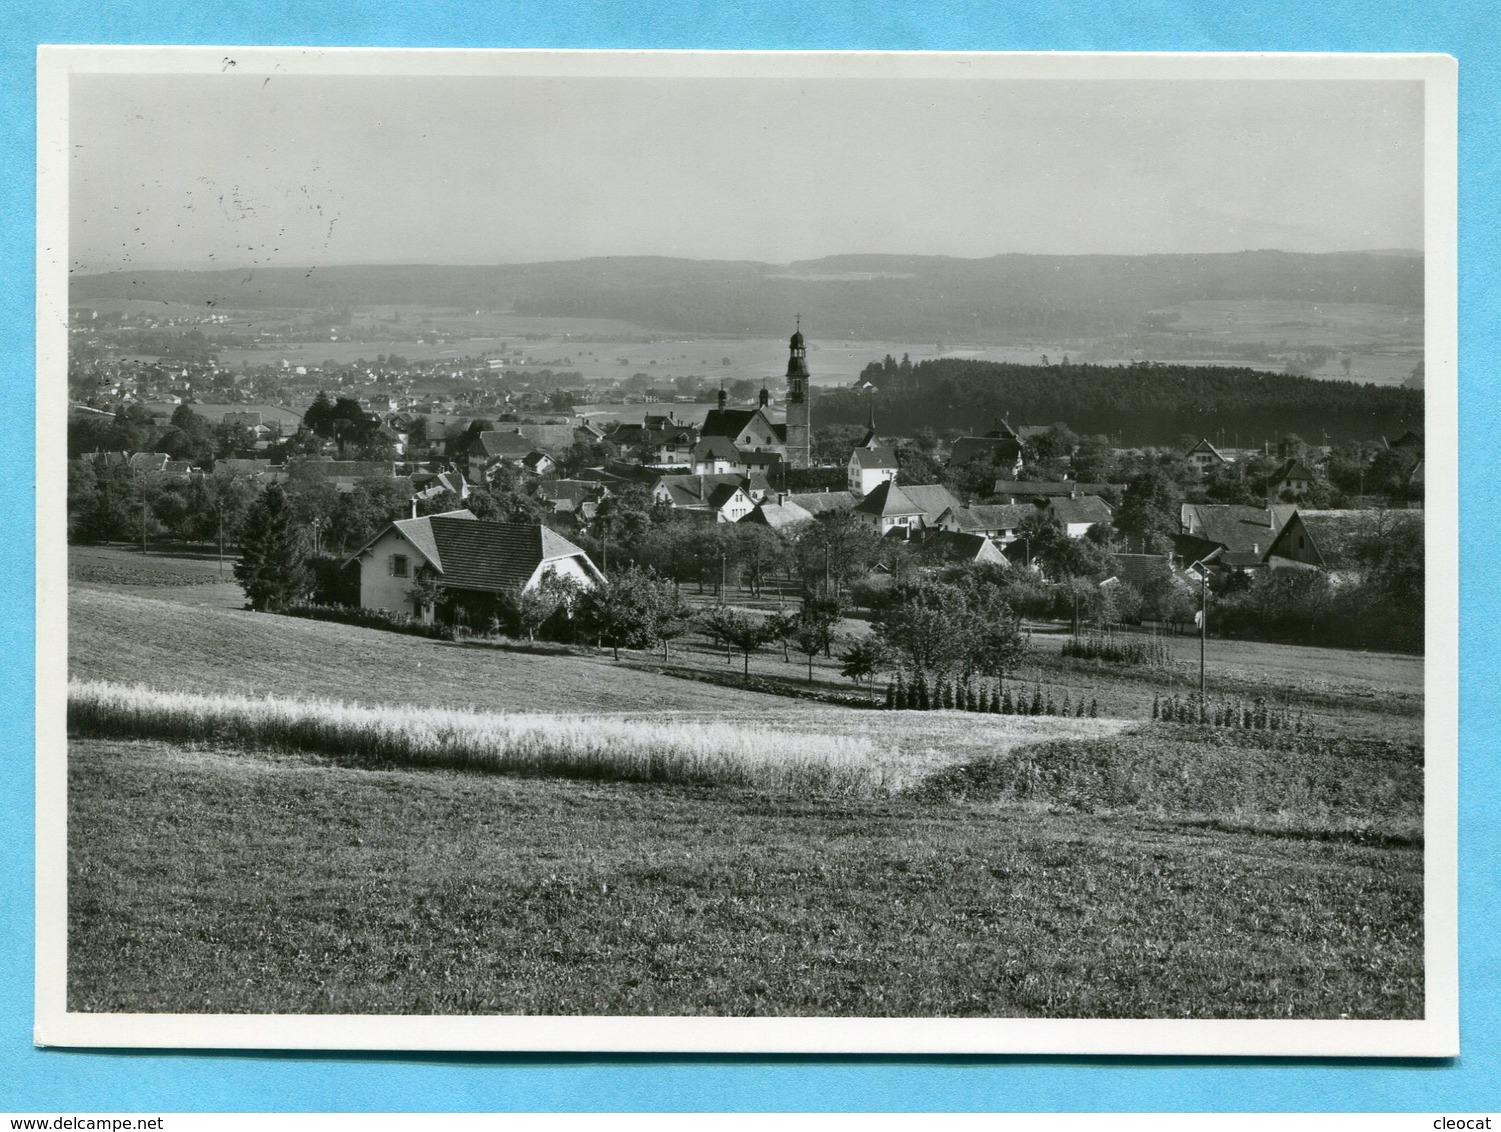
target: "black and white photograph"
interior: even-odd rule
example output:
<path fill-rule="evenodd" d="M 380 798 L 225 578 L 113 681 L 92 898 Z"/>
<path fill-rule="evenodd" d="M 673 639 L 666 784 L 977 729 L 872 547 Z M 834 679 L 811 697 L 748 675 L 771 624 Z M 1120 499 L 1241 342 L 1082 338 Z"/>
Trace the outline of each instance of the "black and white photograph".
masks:
<path fill-rule="evenodd" d="M 57 1045 L 483 1049 L 1447 1056 L 1457 1052 L 1455 907 L 1457 466 L 1453 61 L 1433 56 L 1101 56 L 48 48 L 41 55 L 38 251 L 38 1041 Z"/>

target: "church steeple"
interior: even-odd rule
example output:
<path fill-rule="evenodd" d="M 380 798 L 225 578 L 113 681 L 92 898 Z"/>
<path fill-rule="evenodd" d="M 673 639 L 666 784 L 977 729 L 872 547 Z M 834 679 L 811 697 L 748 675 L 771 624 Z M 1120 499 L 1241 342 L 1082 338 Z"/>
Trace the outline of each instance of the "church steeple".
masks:
<path fill-rule="evenodd" d="M 807 468 L 811 462 L 811 412 L 809 382 L 810 378 L 806 357 L 805 339 L 801 331 L 799 313 L 795 331 L 789 342 L 789 359 L 787 368 L 786 459 L 791 468 Z"/>
<path fill-rule="evenodd" d="M 800 331 L 800 313 L 797 317 L 797 328 L 790 340 L 790 353 L 787 371 L 789 390 L 789 402 L 799 402 L 806 396 L 809 373 L 807 365 L 804 337 Z"/>

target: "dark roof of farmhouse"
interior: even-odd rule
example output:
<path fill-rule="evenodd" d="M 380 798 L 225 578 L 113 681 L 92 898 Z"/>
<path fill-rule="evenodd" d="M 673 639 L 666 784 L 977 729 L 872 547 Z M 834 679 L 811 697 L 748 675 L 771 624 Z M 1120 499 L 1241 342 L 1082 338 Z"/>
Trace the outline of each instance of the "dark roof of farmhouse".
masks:
<path fill-rule="evenodd" d="M 792 504 L 814 515 L 829 511 L 850 510 L 856 506 L 856 500 L 852 493 L 843 490 L 788 494 L 782 498 L 781 502 Z"/>
<path fill-rule="evenodd" d="M 877 446 L 878 447 L 856 447 L 852 452 L 852 459 L 864 469 L 897 469 L 898 463 L 895 451 L 889 448 Z"/>
<path fill-rule="evenodd" d="M 1313 476 L 1303 463 L 1295 458 L 1291 458 L 1284 461 L 1271 476 L 1269 482 L 1275 483 L 1296 480 L 1312 480 Z"/>
<path fill-rule="evenodd" d="M 1111 521 L 1112 512 L 1108 505 L 1096 495 L 1075 496 L 1050 498 L 1048 507 L 1055 519 L 1066 524 L 1092 523 L 1107 523 Z"/>
<path fill-rule="evenodd" d="M 1001 530 L 1014 530 L 1028 518 L 1039 513 L 1037 506 L 1031 503 L 992 505 L 977 504 L 952 510 L 952 514 L 962 531 Z"/>
<path fill-rule="evenodd" d="M 444 584 L 456 588 L 473 590 L 500 591 L 525 585 L 541 562 L 577 556 L 585 557 L 583 550 L 549 528 L 536 524 L 511 524 L 464 520 L 455 517 L 435 516 L 430 519 L 432 533 L 440 558 Z"/>

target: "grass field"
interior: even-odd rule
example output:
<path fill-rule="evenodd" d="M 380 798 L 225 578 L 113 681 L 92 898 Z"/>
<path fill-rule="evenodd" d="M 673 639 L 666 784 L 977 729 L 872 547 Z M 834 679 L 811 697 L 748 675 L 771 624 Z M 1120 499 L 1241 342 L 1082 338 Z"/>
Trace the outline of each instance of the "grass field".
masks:
<path fill-rule="evenodd" d="M 880 787 L 832 793 L 764 775 L 680 782 L 518 777 L 356 758 L 348 751 L 235 729 L 74 733 L 70 741 L 70 1007 L 80 1010 L 809 1014 L 1198 1017 L 1413 1017 L 1422 1016 L 1422 694 L 1408 659 L 1222 642 L 1221 688 L 1261 686 L 1310 712 L 1311 734 L 1233 732 L 1144 722 L 1161 674 L 1072 670 L 1044 647 L 1031 665 L 1036 677 L 1098 691 L 1103 716 L 1116 707 L 1135 723 L 856 710 L 681 679 L 630 660 L 449 643 L 249 612 L 202 596 L 230 586 L 75 582 L 70 591 L 69 667 L 73 678 L 208 695 L 330 700 L 419 714 L 431 709 L 592 717 L 627 734 L 730 725 L 776 736 L 838 738 Z M 804 669 L 768 649 L 751 667 L 796 678 Z M 681 663 L 724 665 L 706 646 L 694 646 Z"/>
<path fill-rule="evenodd" d="M 730 789 L 506 779 L 451 771 L 354 771 L 305 759 L 88 739 L 71 746 L 69 1008 L 82 1011 L 437 1013 L 606 1013 L 1170 1017 L 1414 1017 L 1422 1014 L 1422 854 L 1418 850 L 1220 831 L 976 801 L 796 800 Z"/>

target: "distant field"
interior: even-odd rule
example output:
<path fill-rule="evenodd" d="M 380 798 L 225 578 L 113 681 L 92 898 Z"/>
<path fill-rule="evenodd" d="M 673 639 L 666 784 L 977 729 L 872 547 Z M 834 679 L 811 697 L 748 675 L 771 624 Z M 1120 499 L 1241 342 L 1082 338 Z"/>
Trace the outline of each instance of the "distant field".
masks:
<path fill-rule="evenodd" d="M 505 353 L 512 368 L 567 370 L 593 380 L 612 380 L 643 372 L 667 381 L 679 376 L 774 379 L 785 373 L 787 334 L 737 338 L 674 334 L 617 320 L 520 316 L 508 312 L 409 307 L 375 307 L 356 310 L 353 326 L 370 340 L 352 341 L 348 335 L 221 350 L 220 362 L 227 365 L 317 365 L 329 360 L 341 364 L 393 354 L 414 361 Z M 1168 345 L 1152 350 L 1152 360 L 1194 364 L 1254 364 L 1201 348 L 1204 341 L 1263 342 L 1272 350 L 1322 346 L 1352 355 L 1350 373 L 1336 360 L 1316 372 L 1315 377 L 1401 385 L 1423 354 L 1422 311 L 1374 304 L 1220 300 L 1189 302 L 1155 313 L 1175 319 L 1153 333 L 1166 336 Z M 1123 355 L 1108 342 L 1088 338 L 1046 341 L 850 339 L 822 337 L 812 319 L 807 324 L 810 368 L 814 385 L 849 385 L 870 362 L 906 354 L 915 362 L 943 356 L 1000 362 L 1035 363 L 1043 356 L 1115 364 L 1140 359 Z M 209 328 L 243 335 L 301 312 L 230 312 L 230 322 Z M 134 308 L 133 312 L 171 317 L 175 310 L 120 300 L 89 309 Z M 1200 345 L 1198 349 L 1178 350 L 1170 345 L 1174 335 Z M 416 341 L 440 332 L 446 342 Z M 183 307 L 176 317 L 202 314 Z"/>

